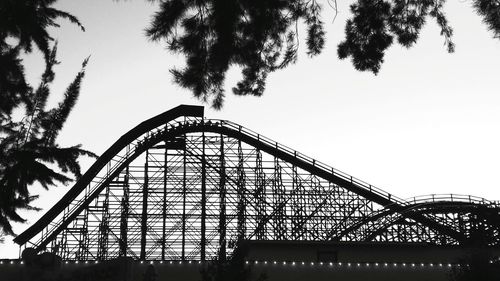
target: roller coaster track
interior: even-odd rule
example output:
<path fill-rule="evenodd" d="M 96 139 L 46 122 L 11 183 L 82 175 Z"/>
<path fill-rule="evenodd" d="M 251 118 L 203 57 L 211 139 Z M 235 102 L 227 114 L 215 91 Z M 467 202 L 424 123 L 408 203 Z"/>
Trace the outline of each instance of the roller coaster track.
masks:
<path fill-rule="evenodd" d="M 115 184 L 128 188 L 128 184 L 121 184 L 120 175 L 140 156 L 164 142 L 164 147 L 178 151 L 187 151 L 186 144 L 186 136 L 197 134 L 203 139 L 199 147 L 192 148 L 204 152 L 195 157 L 204 181 L 206 170 L 219 171 L 222 190 L 222 178 L 226 177 L 225 168 L 210 163 L 205 152 L 205 135 L 212 134 L 220 137 L 220 153 L 223 160 L 223 139 L 228 138 L 239 144 L 244 143 L 256 151 L 245 159 L 264 153 L 280 160 L 282 164 L 275 164 L 274 169 L 281 169 L 281 166 L 290 165 L 292 186 L 297 189 L 304 180 L 299 178 L 297 170 L 302 169 L 311 182 L 321 180 L 337 188 L 329 190 L 331 194 L 340 190 L 355 200 L 359 206 L 352 207 L 352 213 L 358 213 L 369 204 L 376 204 L 382 207 L 361 216 L 365 218 L 350 223 L 351 218 L 344 215 L 345 226 L 319 235 L 323 240 L 340 240 L 354 233 L 364 225 L 375 222 L 381 218 L 396 214 L 401 218 L 414 221 L 459 243 L 465 243 L 468 239 L 467 234 L 441 221 L 433 214 L 415 211 L 444 204 L 475 206 L 483 206 L 498 211 L 499 207 L 498 203 L 480 198 L 454 195 L 422 197 L 405 200 L 386 192 L 352 176 L 302 154 L 237 124 L 228 121 L 203 118 L 203 107 L 182 105 L 143 122 L 118 139 L 89 169 L 61 200 L 52 207 L 41 219 L 15 238 L 15 242 L 21 245 L 33 244 L 38 251 L 42 251 L 62 233 L 84 213 L 89 211 L 92 205 L 106 189 Z M 301 200 L 294 190 L 284 194 L 289 197 L 281 201 L 275 206 L 263 199 L 256 200 L 258 189 L 253 190 L 247 186 L 242 186 L 242 190 L 237 192 L 241 203 L 237 203 L 234 212 L 238 214 L 246 212 L 235 210 L 241 206 L 255 206 L 256 211 L 250 215 L 256 217 L 255 231 L 247 237 L 252 239 L 268 225 L 272 222 L 279 225 L 279 214 L 293 200 Z M 305 231 L 305 222 L 314 217 L 324 221 L 327 211 L 319 215 L 319 211 L 328 208 L 327 199 L 323 198 L 315 205 L 301 205 L 296 202 L 295 211 L 305 213 L 289 224 L 301 231 Z M 186 215 L 182 221 L 176 221 L 170 228 L 171 232 L 179 231 L 182 224 L 182 253 L 184 257 Z M 200 215 L 203 229 L 207 212 L 204 199 L 192 208 L 201 208 Z M 255 173 L 255 186 L 267 181 L 258 180 L 259 165 L 251 167 Z M 227 228 L 229 224 L 224 217 L 219 224 L 217 232 Z M 150 231 L 148 225 L 142 225 L 142 240 L 146 240 L 146 232 Z M 242 185 L 240 174 L 237 179 L 230 179 L 232 185 L 237 186 Z M 184 167 L 184 204 L 186 204 L 186 165 Z M 273 211 L 261 216 L 257 214 L 261 209 L 265 211 L 271 207 Z M 267 176 L 269 180 L 278 183 L 276 171 L 274 176 Z M 301 192 L 312 193 L 313 184 Z M 202 258 L 204 258 L 204 246 L 196 245 L 197 251 L 202 247 Z M 379 232 L 388 227 L 387 223 L 380 225 Z M 147 221 L 147 213 L 143 210 L 142 221 Z M 101 213 L 104 222 L 104 217 L 110 215 L 108 211 Z M 302 239 L 304 232 L 293 235 Z M 141 208 L 147 211 L 147 200 Z M 184 166 L 188 156 L 184 153 Z M 115 208 L 114 213 L 124 212 Z M 146 166 L 145 179 L 149 175 Z M 220 190 L 218 197 L 225 196 Z M 85 235 L 87 230 L 82 230 L 80 234 Z M 166 178 L 169 170 L 164 168 Z M 143 186 L 147 186 L 148 181 L 144 180 Z M 165 212 L 163 222 L 165 232 Z M 142 242 L 143 252 L 146 242 Z M 203 190 L 201 196 L 207 196 Z M 213 234 L 208 238 L 215 239 Z M 240 147 L 237 153 L 242 153 Z M 312 223 L 309 229 L 315 227 Z M 33 240 L 38 235 L 39 240 Z M 242 162 L 239 167 L 243 170 Z M 249 197 L 252 193 L 255 198 Z"/>
<path fill-rule="evenodd" d="M 464 212 L 475 212 L 482 215 L 485 212 L 476 212 L 478 210 L 493 210 L 496 214 L 495 221 L 490 222 L 493 224 L 500 222 L 498 211 L 500 205 L 498 201 L 491 201 L 484 198 L 469 195 L 447 194 L 434 194 L 422 196 L 414 197 L 405 200 L 405 204 L 397 206 L 391 206 L 389 205 L 384 208 L 374 212 L 369 216 L 345 229 L 336 237 L 328 237 L 332 240 L 339 240 L 349 235 L 360 235 L 355 232 L 365 226 L 378 220 L 391 218 L 383 224 L 377 224 L 378 229 L 372 229 L 369 236 L 361 239 L 369 241 L 379 234 L 397 220 L 411 216 L 408 214 L 440 213 L 444 210 L 454 210 Z M 395 214 L 399 216 L 390 217 Z"/>

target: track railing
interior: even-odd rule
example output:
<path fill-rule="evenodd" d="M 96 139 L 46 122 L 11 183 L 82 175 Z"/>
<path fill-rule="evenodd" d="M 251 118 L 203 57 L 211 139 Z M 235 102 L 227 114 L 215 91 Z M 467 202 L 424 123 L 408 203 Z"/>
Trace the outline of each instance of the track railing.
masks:
<path fill-rule="evenodd" d="M 211 121 L 219 122 L 221 125 L 238 131 L 254 138 L 268 145 L 287 153 L 291 156 L 303 161 L 323 170 L 324 171 L 341 178 L 359 187 L 376 194 L 396 203 L 404 204 L 404 200 L 394 195 L 372 185 L 324 163 L 303 154 L 295 150 L 259 134 L 238 124 L 225 120 L 216 120 L 212 119 Z"/>
<path fill-rule="evenodd" d="M 454 194 L 431 194 L 427 195 L 412 197 L 404 200 L 409 204 L 433 203 L 438 202 L 457 202 L 474 204 L 491 206 L 496 208 L 500 207 L 500 201 L 494 201 L 488 200 L 484 198 L 470 195 Z"/>

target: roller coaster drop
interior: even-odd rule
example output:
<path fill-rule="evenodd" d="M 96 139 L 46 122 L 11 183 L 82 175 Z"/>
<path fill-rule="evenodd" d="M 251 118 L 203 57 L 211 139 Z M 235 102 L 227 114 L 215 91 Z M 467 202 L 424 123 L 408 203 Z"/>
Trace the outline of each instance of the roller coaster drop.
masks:
<path fill-rule="evenodd" d="M 500 246 L 500 203 L 470 196 L 430 196 L 404 200 L 279 144 L 230 121 L 205 119 L 203 115 L 203 107 L 181 105 L 142 123 L 124 135 L 106 151 L 60 201 L 38 221 L 14 240 L 20 245 L 58 254 L 65 260 L 108 260 L 122 255 L 142 260 L 206 260 L 216 258 L 223 260 L 232 253 L 239 240 L 343 241 L 365 241 L 401 243 L 428 243 L 436 245 L 459 245 Z"/>

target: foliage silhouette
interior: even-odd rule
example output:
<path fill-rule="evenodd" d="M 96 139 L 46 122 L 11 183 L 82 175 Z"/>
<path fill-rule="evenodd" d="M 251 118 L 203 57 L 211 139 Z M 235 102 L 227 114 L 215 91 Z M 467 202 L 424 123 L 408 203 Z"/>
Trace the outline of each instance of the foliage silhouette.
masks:
<path fill-rule="evenodd" d="M 6 38 L 12 38 L 16 40 L 17 47 L 29 53 L 32 52 L 32 48 L 33 44 L 44 54 L 46 58 L 50 55 L 50 43 L 54 39 L 49 35 L 48 28 L 53 27 L 60 27 L 56 20 L 60 18 L 66 19 L 77 25 L 84 31 L 84 28 L 75 16 L 63 11 L 56 9 L 52 7 L 58 0 L 32 0 L 28 1 L 10 0 L 2 0 L 0 3 L 0 38 L 4 45 Z"/>
<path fill-rule="evenodd" d="M 32 53 L 34 44 L 42 53 L 47 62 L 51 54 L 50 43 L 54 39 L 49 35 L 48 28 L 59 27 L 55 20 L 62 18 L 66 19 L 84 29 L 76 17 L 66 12 L 51 7 L 58 0 L 36 0 L 30 1 L 8 0 L 4 0 L 0 2 L 0 118 L 5 119 L 11 114 L 13 108 L 18 106 L 22 103 L 28 104 L 31 97 L 26 96 L 32 92 L 25 80 L 24 68 L 20 57 L 21 52 Z"/>
<path fill-rule="evenodd" d="M 148 37 L 154 41 L 165 40 L 170 51 L 184 55 L 186 59 L 186 65 L 183 69 L 171 69 L 175 83 L 192 91 L 193 95 L 218 109 L 222 107 L 224 99 L 224 82 L 228 68 L 233 65 L 242 67 L 243 78 L 233 89 L 233 94 L 261 96 L 264 91 L 268 74 L 296 62 L 299 44 L 298 23 L 303 20 L 307 29 L 306 47 L 309 56 L 318 55 L 324 49 L 326 35 L 321 17 L 322 4 L 317 0 L 234 0 L 230 1 L 216 0 L 148 0 L 160 4 L 159 9 L 154 15 L 147 32 Z M 453 30 L 448 24 L 443 8 L 446 0 L 355 0 L 351 7 L 351 18 L 347 20 L 345 31 L 346 37 L 338 46 L 338 55 L 340 59 L 351 58 L 354 67 L 359 70 L 378 73 L 383 62 L 385 52 L 395 41 L 407 48 L 413 46 L 418 39 L 421 30 L 428 18 L 433 18 L 439 26 L 449 52 L 453 52 L 454 46 L 452 40 Z M 473 0 L 476 11 L 484 18 L 484 21 L 497 39 L 500 35 L 500 0 Z M 323 2 L 330 4 L 329 0 Z"/>
<path fill-rule="evenodd" d="M 58 146 L 55 141 L 79 95 L 81 82 L 84 76 L 84 69 L 88 60 L 83 61 L 82 70 L 78 73 L 73 81 L 67 88 L 63 99 L 56 108 L 46 110 L 46 103 L 50 93 L 49 87 L 54 78 L 53 66 L 58 63 L 56 59 L 56 45 L 51 51 L 39 86 L 27 96 L 32 97 L 25 103 L 26 117 L 20 122 L 14 122 L 9 114 L 1 123 L 2 134 L 0 140 L 0 225 L 7 234 L 13 234 L 10 221 L 21 222 L 25 221 L 17 214 L 18 209 L 36 210 L 29 204 L 38 197 L 30 194 L 28 187 L 37 182 L 46 189 L 57 183 L 67 184 L 71 179 L 69 173 L 79 178 L 81 174 L 80 166 L 77 160 L 80 155 L 95 156 L 92 152 L 81 149 L 79 145 L 63 148 Z M 56 164 L 60 171 L 56 170 L 47 164 Z"/>
<path fill-rule="evenodd" d="M 56 139 L 79 95 L 81 84 L 88 59 L 83 62 L 82 69 L 67 88 L 63 99 L 56 108 L 46 110 L 46 104 L 50 94 L 50 85 L 54 79 L 53 66 L 59 63 L 56 59 L 57 44 L 51 48 L 49 43 L 53 40 L 47 28 L 59 26 L 55 19 L 65 18 L 83 28 L 77 19 L 71 14 L 52 8 L 56 0 L 35 0 L 31 1 L 5 0 L 0 2 L 0 231 L 8 235 L 14 235 L 11 222 L 21 222 L 25 221 L 18 213 L 18 209 L 38 210 L 30 203 L 38 197 L 30 194 L 29 187 L 36 182 L 46 189 L 58 183 L 66 184 L 71 180 L 70 175 L 81 176 L 80 166 L 77 160 L 80 155 L 95 156 L 92 152 L 81 149 L 79 145 L 62 148 L 56 143 Z M 27 84 L 21 57 L 22 52 L 30 54 L 34 44 L 44 55 L 46 67 L 38 87 L 34 88 Z M 12 117 L 16 114 L 26 115 L 19 121 Z"/>

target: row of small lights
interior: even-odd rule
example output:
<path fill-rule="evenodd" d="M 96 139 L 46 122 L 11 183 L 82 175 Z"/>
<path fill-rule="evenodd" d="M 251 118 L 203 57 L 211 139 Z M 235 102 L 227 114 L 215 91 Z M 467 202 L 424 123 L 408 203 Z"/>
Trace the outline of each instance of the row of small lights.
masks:
<path fill-rule="evenodd" d="M 364 265 L 367 267 L 372 266 L 378 267 L 380 266 L 387 267 L 390 265 L 397 267 L 398 265 L 404 267 L 408 266 L 412 267 L 416 267 L 418 265 L 415 263 L 351 263 L 344 263 L 340 262 L 336 263 L 331 262 L 327 263 L 320 262 L 316 263 L 311 261 L 310 266 L 322 266 L 326 265 L 333 266 L 345 266 L 349 267 L 354 266 L 360 267 Z M 294 262 L 296 261 L 289 262 L 285 261 L 281 262 L 273 261 L 274 262 L 262 261 L 246 261 L 245 264 L 262 264 L 266 265 L 270 264 L 277 265 L 292 265 L 290 266 L 300 265 L 304 266 L 307 264 L 304 262 Z M 201 264 L 202 261 L 162 261 L 150 261 L 145 263 L 154 264 L 195 264 L 193 263 Z M 64 264 L 74 263 L 72 264 L 77 264 L 81 263 L 86 264 L 92 263 L 93 264 L 98 264 L 100 261 L 65 261 Z M 436 267 L 441 267 L 445 266 L 441 263 L 437 264 L 436 265 L 432 263 L 428 264 L 420 263 L 420 267 L 423 267 L 427 265 L 431 267 L 438 266 Z M 23 261 L 15 262 L 13 259 L 9 262 L 0 261 L 0 264 L 23 264 Z M 447 264 L 446 266 L 450 267 L 454 266 L 458 267 L 462 266 L 459 264 Z M 140 264 L 144 264 L 144 261 L 140 261 Z M 468 264 L 464 265 L 468 267 Z"/>
<path fill-rule="evenodd" d="M 147 262 L 143 261 L 140 261 L 140 264 L 145 264 L 143 263 L 152 264 L 192 264 L 196 263 L 198 264 L 202 264 L 202 261 L 196 261 L 198 262 L 192 261 L 151 261 Z M 75 260 L 73 261 L 64 261 L 64 264 L 97 264 L 100 262 L 98 261 L 81 261 Z M 0 261 L 0 265 L 7 264 L 12 264 L 10 265 L 17 264 L 23 264 L 25 263 L 21 260 L 12 260 L 8 261 Z"/>
<path fill-rule="evenodd" d="M 454 267 L 469 266 L 468 264 L 455 264 L 447 263 L 449 264 L 437 263 L 438 264 L 430 263 L 386 263 L 370 262 L 366 263 L 336 262 L 338 263 L 330 262 L 316 262 L 305 263 L 307 262 L 284 261 L 280 262 L 276 261 L 246 261 L 245 263 L 248 265 L 252 264 L 259 265 L 257 264 L 270 265 L 297 266 L 305 266 L 308 264 L 311 266 L 327 266 L 331 267 L 335 266 L 342 267 L 342 266 L 350 268 L 351 267 L 363 267 L 361 266 L 370 267 L 399 267 L 409 267 L 413 268 L 418 267 L 436 267 L 441 268 L 446 267 L 450 268 Z M 490 263 L 494 263 L 491 260 Z"/>
<path fill-rule="evenodd" d="M 361 266 L 371 267 L 369 266 L 380 267 L 390 267 L 388 266 L 397 267 L 399 266 L 404 267 L 410 267 L 414 268 L 418 266 L 423 267 L 427 266 L 430 267 L 440 267 L 438 268 L 447 267 L 459 267 L 464 266 L 468 267 L 470 264 L 455 264 L 447 263 L 449 264 L 437 263 L 438 264 L 430 263 L 380 263 L 376 262 L 368 263 L 353 263 L 349 262 L 345 263 L 341 262 L 336 263 L 330 262 L 313 262 L 307 263 L 303 261 L 302 262 L 288 261 L 284 261 L 280 262 L 276 261 L 248 261 L 248 260 L 244 263 L 248 265 L 252 264 L 259 265 L 257 264 L 270 265 L 280 265 L 287 266 L 289 265 L 294 266 L 299 265 L 304 266 L 308 264 L 311 266 L 330 266 L 363 267 Z M 140 264 L 148 263 L 149 264 L 202 264 L 202 261 L 193 261 L 151 261 L 147 262 L 143 261 L 140 261 Z M 98 264 L 100 261 L 67 261 L 63 262 L 66 264 L 72 263 L 73 264 L 77 264 L 81 263 L 86 264 Z M 0 265 L 7 264 L 24 264 L 22 260 L 0 261 Z M 491 260 L 490 263 L 494 263 Z"/>
<path fill-rule="evenodd" d="M 2 261 L 4 260 L 0 261 L 0 265 L 7 264 L 24 264 L 24 262 L 22 261 L 16 260 L 15 262 L 14 260 L 8 261 Z"/>

